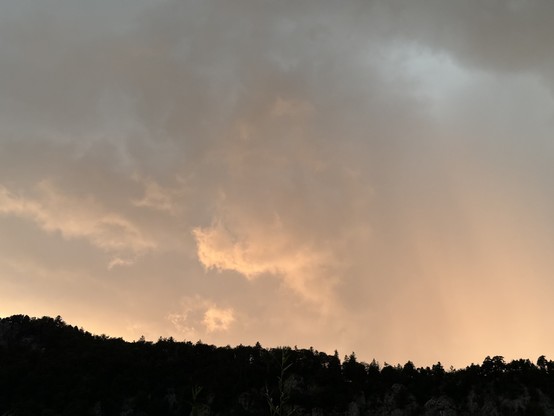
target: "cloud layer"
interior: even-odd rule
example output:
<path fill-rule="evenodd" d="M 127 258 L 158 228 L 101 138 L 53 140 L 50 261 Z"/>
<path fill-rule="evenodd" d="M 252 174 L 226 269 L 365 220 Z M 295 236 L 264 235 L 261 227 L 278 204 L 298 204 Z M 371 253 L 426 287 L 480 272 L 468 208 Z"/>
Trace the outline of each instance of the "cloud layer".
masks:
<path fill-rule="evenodd" d="M 0 313 L 61 314 L 67 321 L 126 338 L 173 336 L 223 344 L 250 343 L 308 346 L 391 362 L 468 364 L 490 354 L 534 357 L 545 353 L 553 338 L 544 331 L 545 317 L 552 313 L 550 298 L 554 237 L 552 185 L 553 68 L 554 7 L 550 1 L 364 1 L 152 0 L 109 2 L 46 0 L 38 3 L 25 0 L 0 6 L 0 266 Z"/>

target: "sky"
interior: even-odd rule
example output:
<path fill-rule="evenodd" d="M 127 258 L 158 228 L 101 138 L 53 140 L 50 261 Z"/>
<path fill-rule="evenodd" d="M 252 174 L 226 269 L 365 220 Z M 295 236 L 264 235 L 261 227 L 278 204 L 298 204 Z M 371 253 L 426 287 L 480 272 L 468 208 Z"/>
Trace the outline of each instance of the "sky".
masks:
<path fill-rule="evenodd" d="M 223 345 L 296 346 L 345 355 L 354 351 L 360 360 L 427 366 L 439 362 L 459 368 L 493 355 L 516 358 L 554 357 L 550 317 L 554 315 L 554 139 L 554 2 L 548 0 L 63 0 L 19 0 L 0 4 L 0 315 L 56 316 L 94 333 L 135 340 L 142 336 L 155 341 L 159 336 Z"/>

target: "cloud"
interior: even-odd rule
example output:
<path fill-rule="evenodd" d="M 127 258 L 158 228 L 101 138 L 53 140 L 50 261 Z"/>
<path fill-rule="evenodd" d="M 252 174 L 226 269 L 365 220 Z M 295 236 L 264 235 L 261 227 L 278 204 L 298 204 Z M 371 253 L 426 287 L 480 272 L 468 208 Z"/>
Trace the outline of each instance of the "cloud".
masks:
<path fill-rule="evenodd" d="M 230 307 L 224 308 L 218 306 L 210 299 L 197 295 L 190 297 L 185 297 L 181 299 L 179 310 L 171 313 L 167 315 L 167 320 L 183 335 L 190 339 L 193 339 L 207 334 L 228 331 L 236 320 L 234 309 Z"/>
<path fill-rule="evenodd" d="M 140 227 L 119 214 L 105 210 L 101 204 L 91 196 L 75 197 L 64 194 L 51 183 L 47 181 L 41 181 L 37 186 L 33 196 L 17 194 L 4 186 L 0 186 L 0 213 L 6 216 L 14 216 L 30 220 L 37 224 L 43 230 L 51 233 L 58 232 L 65 239 L 84 239 L 88 241 L 94 246 L 109 253 L 129 253 L 135 255 L 140 255 L 156 248 L 156 243 L 145 236 Z M 109 262 L 110 268 L 117 264 L 129 264 L 130 259 Z"/>
<path fill-rule="evenodd" d="M 203 322 L 208 332 L 223 331 L 227 331 L 235 319 L 233 309 L 229 308 L 223 309 L 215 307 L 211 307 L 204 313 L 204 317 Z"/>
<path fill-rule="evenodd" d="M 143 180 L 144 190 L 144 194 L 142 198 L 133 201 L 133 204 L 138 207 L 144 207 L 167 213 L 173 215 L 178 215 L 182 210 L 182 206 L 177 202 L 178 198 L 183 196 L 183 191 L 179 189 L 171 189 L 163 186 L 151 179 Z"/>
<path fill-rule="evenodd" d="M 550 22 L 554 7 L 548 0 L 512 0 L 508 1 L 498 0 L 483 2 L 476 0 L 457 2 L 445 2 L 438 0 L 427 0 L 416 2 L 405 0 L 377 1 L 379 11 L 383 12 L 380 21 L 384 30 L 388 30 L 390 35 L 402 38 L 406 41 L 415 42 L 449 54 L 464 65 L 493 72 L 533 72 L 547 78 L 552 82 L 552 68 L 554 64 L 554 48 L 549 40 L 554 36 L 554 31 Z"/>
<path fill-rule="evenodd" d="M 136 259 L 127 259 L 118 257 L 114 257 L 108 264 L 108 270 L 112 270 L 113 268 L 118 267 L 130 266 L 134 264 L 135 260 Z"/>
<path fill-rule="evenodd" d="M 222 219 L 216 221 L 210 227 L 202 228 L 194 228 L 193 233 L 197 243 L 199 260 L 208 269 L 237 271 L 248 279 L 253 279 L 262 275 L 273 275 L 283 279 L 285 285 L 309 301 L 329 301 L 335 281 L 324 269 L 333 267 L 334 256 L 323 247 L 302 246 L 302 242 L 297 241 L 294 235 L 286 232 L 276 219 L 276 224 L 244 224 L 242 231 L 235 229 L 231 232 L 224 224 Z M 319 284 L 321 280 L 325 280 L 325 290 Z"/>
<path fill-rule="evenodd" d="M 1 275 L 21 282 L 16 295 L 70 310 L 35 281 L 53 279 L 61 265 L 78 290 L 86 270 L 104 291 L 89 298 L 92 317 L 98 301 L 106 311 L 103 324 L 116 327 L 120 321 L 142 322 L 155 339 L 156 329 L 226 343 L 246 340 L 343 348 L 389 360 L 422 359 L 429 364 L 445 351 L 468 357 L 456 340 L 472 338 L 477 359 L 490 353 L 474 334 L 503 340 L 494 306 L 519 305 L 531 323 L 551 314 L 551 302 L 527 291 L 526 286 L 551 287 L 553 237 L 551 184 L 554 177 L 552 140 L 553 4 L 550 0 L 509 1 L 373 0 L 316 1 L 202 0 L 129 0 L 98 2 L 79 0 L 17 1 L 0 5 L 0 214 Z M 474 318 L 465 322 L 465 307 L 476 299 Z M 38 266 L 17 271 L 7 260 Z M 479 314 L 488 317 L 480 330 L 471 326 Z M 492 290 L 508 284 L 512 291 Z M 521 339 L 533 332 L 520 330 Z"/>

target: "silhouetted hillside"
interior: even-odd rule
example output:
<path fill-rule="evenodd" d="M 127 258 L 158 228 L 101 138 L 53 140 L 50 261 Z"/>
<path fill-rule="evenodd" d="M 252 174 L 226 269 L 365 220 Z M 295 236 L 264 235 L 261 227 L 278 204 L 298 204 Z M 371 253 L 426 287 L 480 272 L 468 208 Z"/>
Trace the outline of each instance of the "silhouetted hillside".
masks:
<path fill-rule="evenodd" d="M 445 371 L 439 363 L 429 368 L 415 368 L 411 362 L 396 366 L 360 363 L 353 354 L 341 361 L 337 354 L 329 355 L 312 350 L 283 348 L 265 349 L 260 346 L 218 347 L 203 344 L 162 339 L 155 343 L 140 341 L 131 343 L 103 336 L 96 336 L 67 324 L 60 318 L 35 318 L 19 315 L 0 320 L 0 416 L 101 415 L 296 415 L 300 416 L 347 415 L 554 415 L 554 363 L 541 356 L 535 364 L 524 358 L 507 363 L 500 357 L 487 357 L 481 365 L 472 365 L 464 369 Z"/>

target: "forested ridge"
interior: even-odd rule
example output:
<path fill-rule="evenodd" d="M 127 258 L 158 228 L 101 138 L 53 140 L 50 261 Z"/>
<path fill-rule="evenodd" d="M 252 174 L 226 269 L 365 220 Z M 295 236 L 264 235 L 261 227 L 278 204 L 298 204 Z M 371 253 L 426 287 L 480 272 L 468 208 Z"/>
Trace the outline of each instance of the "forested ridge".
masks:
<path fill-rule="evenodd" d="M 411 362 L 395 365 L 360 362 L 353 353 L 341 360 L 337 353 L 331 355 L 314 350 L 283 347 L 267 349 L 260 346 L 217 347 L 199 342 L 178 342 L 171 338 L 161 338 L 156 342 L 145 341 L 127 342 L 121 339 L 95 335 L 65 323 L 62 318 L 31 318 L 22 314 L 0 319 L 0 416 L 101 415 L 285 415 L 289 416 L 360 415 L 554 415 L 554 362 L 540 356 L 535 363 L 526 358 L 507 362 L 500 356 L 486 357 L 481 364 L 472 364 L 465 368 L 445 370 L 440 363 L 424 368 L 416 368 Z"/>

